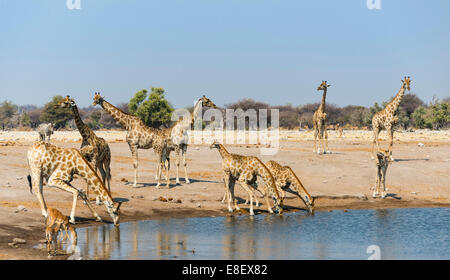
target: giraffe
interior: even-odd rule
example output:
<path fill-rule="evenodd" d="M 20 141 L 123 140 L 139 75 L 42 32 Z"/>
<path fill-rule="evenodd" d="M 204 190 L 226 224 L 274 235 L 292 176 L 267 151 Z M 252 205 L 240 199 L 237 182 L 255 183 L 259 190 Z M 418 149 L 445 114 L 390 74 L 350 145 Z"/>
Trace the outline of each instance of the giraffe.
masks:
<path fill-rule="evenodd" d="M 52 123 L 49 123 L 45 124 L 40 124 L 37 129 L 39 136 L 40 141 L 45 141 L 47 137 L 48 140 L 46 141 L 50 142 L 50 138 L 51 136 L 54 132 L 54 127 Z"/>
<path fill-rule="evenodd" d="M 399 91 L 396 96 L 392 99 L 384 109 L 378 112 L 373 116 L 372 121 L 372 127 L 374 134 L 374 138 L 372 144 L 372 158 L 374 158 L 374 146 L 376 142 L 377 150 L 379 150 L 379 145 L 378 138 L 380 131 L 384 129 L 387 131 L 389 140 L 389 148 L 390 160 L 394 162 L 394 158 L 392 156 L 393 139 L 394 125 L 398 121 L 398 117 L 395 115 L 404 95 L 406 89 L 410 92 L 410 87 L 411 81 L 409 76 L 404 78 L 402 81 L 402 85 Z"/>
<path fill-rule="evenodd" d="M 275 210 L 280 214 L 282 213 L 282 204 L 283 202 L 279 195 L 274 178 L 268 169 L 261 160 L 254 156 L 245 156 L 236 154 L 232 154 L 227 151 L 223 145 L 216 142 L 212 142 L 210 149 L 217 148 L 222 158 L 222 164 L 224 180 L 225 191 L 228 195 L 228 211 L 232 213 L 231 200 L 233 201 L 235 209 L 239 210 L 234 194 L 234 186 L 237 180 L 250 197 L 250 215 L 254 215 L 253 206 L 253 196 L 252 187 L 257 189 L 257 183 L 256 185 L 257 176 L 261 177 L 265 183 L 265 198 L 269 213 L 274 213 L 269 202 L 268 195 L 273 197 Z"/>
<path fill-rule="evenodd" d="M 135 173 L 133 187 L 137 187 L 138 169 L 138 149 L 146 149 L 153 148 L 158 157 L 159 166 L 158 167 L 158 180 L 156 188 L 159 188 L 160 184 L 160 173 L 166 161 L 168 154 L 167 142 L 168 136 L 167 137 L 168 130 L 162 130 L 153 128 L 146 126 L 140 118 L 124 112 L 106 101 L 97 91 L 94 95 L 93 107 L 98 104 L 116 120 L 120 124 L 127 130 L 126 140 L 128 143 L 133 159 L 133 166 Z M 167 187 L 170 187 L 170 179 L 168 175 L 168 168 L 166 168 Z"/>
<path fill-rule="evenodd" d="M 104 203 L 115 225 L 119 223 L 119 213 L 121 202 L 114 202 L 109 191 L 106 188 L 92 167 L 76 148 L 62 148 L 41 141 L 32 145 L 28 151 L 28 164 L 30 173 L 27 177 L 30 188 L 30 192 L 35 191 L 38 200 L 40 204 L 42 215 L 47 218 L 48 216 L 48 210 L 43 195 L 43 178 L 47 178 L 47 186 L 54 187 L 64 190 L 73 194 L 73 202 L 70 217 L 70 222 L 74 224 L 75 220 L 74 216 L 76 207 L 77 197 L 80 196 L 86 204 L 97 221 L 102 221 L 100 217 L 92 207 L 84 192 L 77 189 L 70 184 L 73 179 L 73 175 L 77 174 L 86 181 L 88 187 L 93 189 L 94 193 L 99 196 Z"/>
<path fill-rule="evenodd" d="M 283 166 L 275 161 L 271 160 L 265 164 L 272 174 L 275 180 L 278 189 L 281 194 L 283 201 L 286 196 L 285 190 L 298 196 L 305 204 L 309 210 L 310 214 L 314 214 L 314 199 L 307 191 L 304 187 L 300 180 L 297 176 L 289 166 Z"/>
<path fill-rule="evenodd" d="M 314 134 L 314 146 L 313 153 L 321 154 L 320 150 L 320 146 L 322 146 L 323 153 L 326 154 L 328 149 L 328 135 L 326 127 L 327 119 L 327 115 L 325 112 L 326 107 L 325 102 L 326 98 L 327 90 L 331 85 L 327 84 L 327 81 L 322 81 L 322 82 L 317 89 L 317 91 L 323 91 L 322 99 L 321 103 L 319 107 L 316 111 L 313 116 Z M 319 146 L 317 150 L 317 136 L 319 139 Z M 325 137 L 325 145 L 324 142 L 324 135 Z"/>
<path fill-rule="evenodd" d="M 81 154 L 90 162 L 95 171 L 99 170 L 101 175 L 103 184 L 108 186 L 108 190 L 110 193 L 111 170 L 110 172 L 111 154 L 109 146 L 103 138 L 96 136 L 92 129 L 83 122 L 80 115 L 75 101 L 68 95 L 57 105 L 64 108 L 71 108 L 76 125 L 82 137 L 82 143 L 80 149 Z M 89 199 L 89 188 L 86 189 L 86 194 Z M 96 198 L 96 203 L 100 204 L 98 195 Z"/>
<path fill-rule="evenodd" d="M 68 218 L 55 208 L 47 208 L 48 216 L 46 220 L 46 231 L 45 229 L 47 244 L 47 249 L 50 255 L 52 244 L 56 245 L 57 237 L 60 230 L 65 232 L 65 236 L 63 236 L 63 240 L 69 237 L 69 230 L 71 234 L 71 241 L 73 246 L 77 244 L 77 234 L 75 229 L 70 223 Z"/>
<path fill-rule="evenodd" d="M 375 198 L 379 196 L 381 196 L 381 198 L 385 198 L 387 195 L 386 191 L 387 191 L 385 184 L 386 174 L 387 169 L 390 163 L 390 154 L 389 150 L 379 150 L 376 155 L 376 159 L 377 173 L 375 186 L 373 189 L 374 191 L 372 196 Z"/>
<path fill-rule="evenodd" d="M 285 190 L 298 196 L 305 204 L 308 208 L 309 213 L 314 215 L 314 204 L 315 198 L 310 195 L 304 187 L 300 180 L 292 170 L 289 166 L 283 166 L 275 161 L 271 160 L 265 164 L 266 166 L 272 174 L 275 180 L 276 185 L 279 193 L 281 193 L 282 200 L 284 201 L 286 194 Z M 228 192 L 225 192 L 222 202 L 223 203 Z M 256 205 L 260 204 L 256 198 Z M 265 194 L 260 191 L 260 193 L 264 196 Z M 247 205 L 248 198 L 245 203 Z M 256 189 L 254 189 L 258 191 L 260 190 Z"/>
<path fill-rule="evenodd" d="M 179 177 L 179 167 L 182 156 L 182 158 L 185 174 L 185 181 L 188 185 L 190 182 L 188 178 L 187 170 L 186 155 L 189 138 L 189 134 L 188 133 L 197 116 L 201 113 L 203 107 L 218 108 L 210 99 L 208 99 L 204 94 L 202 98 L 201 98 L 195 103 L 193 111 L 190 115 L 190 118 L 183 118 L 178 121 L 172 126 L 163 130 L 167 130 L 166 135 L 170 135 L 168 141 L 169 145 L 167 158 L 169 161 L 169 156 L 171 151 L 175 151 L 176 157 L 176 184 L 180 184 Z"/>

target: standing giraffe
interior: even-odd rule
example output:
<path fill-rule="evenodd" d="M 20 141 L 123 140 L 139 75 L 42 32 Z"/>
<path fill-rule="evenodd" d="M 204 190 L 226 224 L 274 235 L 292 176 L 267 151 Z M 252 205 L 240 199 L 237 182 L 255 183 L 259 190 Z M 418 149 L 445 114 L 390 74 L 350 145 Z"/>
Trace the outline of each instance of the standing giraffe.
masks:
<path fill-rule="evenodd" d="M 402 79 L 402 86 L 397 94 L 388 104 L 384 109 L 378 112 L 373 116 L 372 121 L 372 128 L 374 133 L 374 137 L 372 145 L 372 158 L 374 158 L 374 145 L 376 142 L 377 150 L 379 150 L 379 143 L 378 138 L 380 131 L 384 129 L 387 131 L 389 139 L 389 148 L 390 160 L 394 161 L 392 154 L 393 140 L 394 124 L 398 121 L 398 117 L 395 115 L 404 95 L 406 89 L 410 92 L 410 87 L 411 81 L 409 76 Z"/>
<path fill-rule="evenodd" d="M 228 195 L 228 211 L 232 213 L 231 201 L 233 201 L 235 209 L 239 210 L 234 194 L 234 186 L 237 180 L 250 197 L 250 215 L 254 215 L 253 206 L 253 195 L 252 188 L 258 189 L 257 188 L 256 180 L 259 175 L 266 184 L 264 194 L 269 213 L 274 213 L 269 202 L 268 195 L 273 197 L 275 210 L 281 214 L 282 212 L 282 200 L 279 195 L 274 178 L 268 168 L 263 163 L 261 160 L 254 156 L 245 156 L 229 153 L 222 144 L 214 142 L 209 148 L 217 148 L 222 158 L 222 164 L 224 180 L 225 191 Z"/>
<path fill-rule="evenodd" d="M 175 151 L 176 155 L 176 184 L 180 184 L 179 177 L 179 168 L 180 162 L 182 157 L 185 174 L 185 181 L 188 185 L 190 182 L 188 178 L 187 172 L 186 153 L 189 140 L 189 135 L 188 133 L 197 116 L 201 113 L 203 107 L 208 107 L 217 108 L 217 106 L 209 99 L 203 95 L 203 97 L 198 100 L 195 105 L 192 113 L 191 113 L 189 118 L 187 117 L 183 118 L 178 121 L 172 126 L 168 128 L 162 129 L 168 131 L 165 135 L 169 135 L 168 144 L 169 148 L 168 152 L 167 159 L 169 159 L 169 155 L 171 151 Z"/>
<path fill-rule="evenodd" d="M 73 179 L 73 175 L 77 174 L 86 181 L 88 188 L 92 188 L 95 194 L 101 198 L 105 205 L 116 226 L 119 222 L 119 211 L 121 202 L 114 202 L 109 191 L 106 188 L 92 167 L 76 148 L 60 148 L 52 144 L 41 142 L 37 142 L 31 146 L 28 152 L 28 165 L 30 170 L 30 174 L 27 178 L 30 186 L 30 192 L 34 189 L 40 205 L 43 216 L 48 217 L 47 207 L 43 195 L 43 177 L 47 178 L 47 186 L 54 187 L 64 190 L 73 194 L 73 200 L 70 223 L 75 223 L 75 213 L 77 198 L 79 195 L 86 204 L 91 212 L 96 218 L 97 222 L 102 220 L 92 207 L 89 201 L 84 193 L 71 185 L 70 183 Z"/>
<path fill-rule="evenodd" d="M 126 140 L 128 143 L 133 159 L 133 167 L 135 172 L 133 188 L 137 186 L 138 154 L 138 149 L 148 149 L 153 148 L 158 157 L 158 176 L 157 189 L 160 185 L 160 173 L 166 161 L 168 155 L 167 142 L 168 137 L 167 134 L 168 131 L 157 129 L 146 126 L 140 118 L 126 113 L 106 101 L 100 94 L 100 93 L 95 92 L 93 106 L 98 104 L 107 112 L 119 123 L 127 130 Z M 170 179 L 168 175 L 168 167 L 166 170 L 167 188 L 170 186 Z"/>
<path fill-rule="evenodd" d="M 317 89 L 318 91 L 322 90 L 323 94 L 321 103 L 319 107 L 313 116 L 314 134 L 314 148 L 313 153 L 321 154 L 320 146 L 322 146 L 323 153 L 326 154 L 328 149 L 328 135 L 326 126 L 327 120 L 327 115 L 325 112 L 325 106 L 326 108 L 325 102 L 326 98 L 327 90 L 331 85 L 327 85 L 327 81 L 322 81 L 322 82 Z M 319 146 L 317 150 L 317 137 L 319 137 Z M 325 137 L 325 145 L 324 142 L 324 135 Z"/>
<path fill-rule="evenodd" d="M 77 128 L 82 137 L 82 142 L 80 150 L 81 154 L 90 162 L 95 171 L 99 170 L 102 178 L 103 183 L 106 187 L 106 181 L 108 184 L 108 191 L 111 191 L 110 186 L 111 174 L 110 170 L 111 154 L 109 146 L 103 138 L 96 136 L 92 129 L 83 122 L 81 118 L 75 101 L 68 95 L 59 103 L 59 107 L 67 108 L 71 108 Z M 86 194 L 89 199 L 89 188 L 86 189 Z M 99 197 L 96 198 L 96 203 L 100 205 Z"/>

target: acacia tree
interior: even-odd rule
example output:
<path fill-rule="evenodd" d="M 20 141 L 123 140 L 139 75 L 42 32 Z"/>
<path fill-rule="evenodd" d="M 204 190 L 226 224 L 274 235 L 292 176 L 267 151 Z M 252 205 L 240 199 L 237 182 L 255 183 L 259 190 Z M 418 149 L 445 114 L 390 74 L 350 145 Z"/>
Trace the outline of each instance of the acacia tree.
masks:
<path fill-rule="evenodd" d="M 144 89 L 136 93 L 134 97 L 130 99 L 128 106 L 129 112 L 137 116 L 148 126 L 158 128 L 162 125 L 166 125 L 170 124 L 171 120 L 171 115 L 174 110 L 165 97 L 163 88 L 158 88 L 152 87 L 150 94 L 147 99 L 147 90 Z"/>

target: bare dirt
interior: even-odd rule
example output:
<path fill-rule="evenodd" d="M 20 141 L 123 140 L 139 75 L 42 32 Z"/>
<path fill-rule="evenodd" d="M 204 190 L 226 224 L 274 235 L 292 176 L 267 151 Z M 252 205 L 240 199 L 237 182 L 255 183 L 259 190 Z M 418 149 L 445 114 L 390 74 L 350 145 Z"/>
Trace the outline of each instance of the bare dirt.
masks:
<path fill-rule="evenodd" d="M 230 152 L 258 156 L 265 162 L 272 159 L 289 166 L 295 171 L 311 195 L 316 196 L 316 211 L 325 211 L 344 209 L 392 208 L 405 207 L 450 207 L 450 131 L 395 132 L 394 155 L 395 161 L 389 167 L 386 180 L 389 197 L 383 200 L 371 198 L 370 188 L 375 182 L 375 163 L 370 157 L 371 131 L 346 131 L 340 139 L 334 131 L 330 131 L 329 147 L 332 153 L 323 155 L 312 154 L 312 133 L 304 131 L 281 131 L 280 148 L 275 156 L 261 156 L 259 145 L 226 145 Z M 172 183 L 170 188 L 155 189 L 156 156 L 152 150 L 139 150 L 139 183 L 137 188 L 132 188 L 133 173 L 132 162 L 124 131 L 100 131 L 96 133 L 109 142 L 112 153 L 112 197 L 124 201 L 121 210 L 121 222 L 149 219 L 229 215 L 242 215 L 243 213 L 227 213 L 225 204 L 221 204 L 224 188 L 221 176 L 221 159 L 217 150 L 210 150 L 208 145 L 190 145 L 187 153 L 190 184 L 184 183 L 184 171 L 180 169 L 181 185 L 175 185 L 175 165 L 172 159 L 171 179 Z M 47 259 L 47 251 L 35 247 L 44 237 L 44 221 L 36 197 L 30 193 L 26 177 L 28 173 L 26 154 L 29 147 L 38 137 L 36 132 L 17 132 L 0 132 L 0 259 Z M 44 195 L 48 206 L 57 208 L 69 216 L 72 198 L 70 194 L 58 189 L 44 187 Z M 59 146 L 79 148 L 81 139 L 77 131 L 67 132 L 55 132 L 51 142 Z M 78 228 L 97 224 L 84 204 L 79 200 L 76 214 Z M 304 211 L 304 204 L 289 193 L 285 203 L 287 211 Z M 247 196 L 238 186 L 235 191 L 242 209 L 249 209 L 243 202 Z M 111 220 L 104 207 L 93 204 L 106 223 Z M 8 245 L 15 237 L 25 239 L 27 243 L 14 246 Z M 76 178 L 72 185 L 85 190 L 85 182 Z M 265 204 L 255 208 L 255 214 L 267 214 Z M 386 135 L 382 134 L 382 146 L 387 147 Z"/>

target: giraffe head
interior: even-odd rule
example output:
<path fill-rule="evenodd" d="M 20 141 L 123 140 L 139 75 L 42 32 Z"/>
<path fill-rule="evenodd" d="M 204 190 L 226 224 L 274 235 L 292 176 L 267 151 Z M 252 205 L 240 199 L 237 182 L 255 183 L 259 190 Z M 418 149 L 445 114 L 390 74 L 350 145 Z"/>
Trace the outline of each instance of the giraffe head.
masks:
<path fill-rule="evenodd" d="M 306 204 L 311 215 L 314 215 L 314 207 L 315 197 L 312 197 L 308 195 L 305 195 L 303 198 L 305 202 L 305 204 Z"/>
<path fill-rule="evenodd" d="M 408 77 L 404 77 L 404 80 L 402 80 L 403 86 L 403 88 L 408 89 L 406 90 L 410 91 L 410 88 L 411 80 L 409 76 Z"/>
<path fill-rule="evenodd" d="M 327 89 L 327 88 L 331 86 L 332 85 L 327 84 L 327 81 L 322 81 L 322 82 L 317 89 L 319 91 L 323 90 L 323 91 Z"/>
<path fill-rule="evenodd" d="M 108 213 L 109 213 L 113 220 L 114 225 L 118 225 L 119 224 L 120 214 L 120 207 L 122 203 L 123 202 L 113 202 L 111 203 L 105 203 L 107 208 Z"/>
<path fill-rule="evenodd" d="M 68 94 L 64 99 L 59 102 L 57 106 L 59 107 L 66 108 L 70 108 L 74 106 L 76 106 L 76 105 L 73 99 L 72 100 Z"/>
<path fill-rule="evenodd" d="M 202 102 L 202 106 L 205 107 L 217 108 L 217 106 L 208 98 L 204 95 L 203 96 L 203 97 L 198 100 Z"/>
<path fill-rule="evenodd" d="M 100 94 L 99 92 L 95 92 L 94 97 L 93 106 L 98 105 L 96 104 L 101 104 L 103 102 L 103 98 Z"/>
<path fill-rule="evenodd" d="M 220 145 L 216 140 L 210 145 L 210 149 L 216 148 L 220 150 Z"/>

